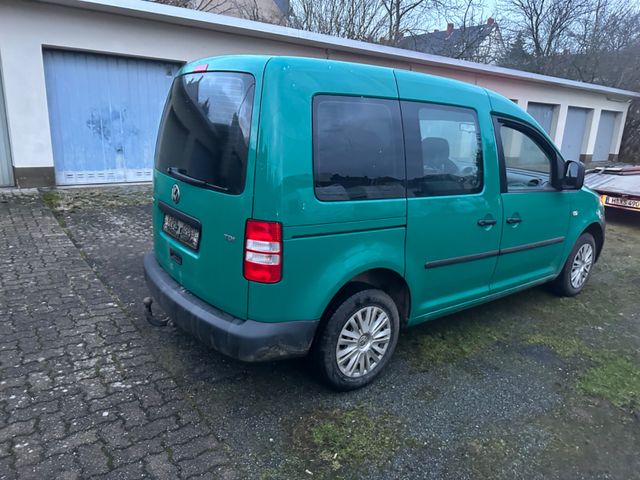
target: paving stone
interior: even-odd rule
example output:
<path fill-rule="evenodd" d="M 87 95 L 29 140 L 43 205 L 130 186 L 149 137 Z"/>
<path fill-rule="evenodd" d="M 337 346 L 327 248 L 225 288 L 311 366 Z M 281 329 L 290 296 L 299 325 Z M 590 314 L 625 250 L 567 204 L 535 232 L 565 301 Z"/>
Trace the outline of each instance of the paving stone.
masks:
<path fill-rule="evenodd" d="M 209 471 L 211 465 L 227 463 L 223 448 L 215 440 L 210 427 L 203 422 L 167 371 L 159 367 L 129 315 L 101 282 L 48 209 L 36 195 L 8 195 L 0 193 L 0 248 L 4 252 L 0 259 L 0 386 L 0 479 L 67 479 L 95 477 L 112 479 L 159 478 L 176 478 L 180 475 Z M 172 457 L 173 447 L 181 444 L 205 456 L 182 461 Z M 211 439 L 203 444 L 185 444 L 195 439 Z M 194 423 L 185 427 L 185 419 Z"/>

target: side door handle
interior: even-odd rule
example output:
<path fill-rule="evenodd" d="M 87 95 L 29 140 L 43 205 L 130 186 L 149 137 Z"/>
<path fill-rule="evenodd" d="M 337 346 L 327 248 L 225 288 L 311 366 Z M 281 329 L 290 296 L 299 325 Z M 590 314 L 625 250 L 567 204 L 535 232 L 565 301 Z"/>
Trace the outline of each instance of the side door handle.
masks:
<path fill-rule="evenodd" d="M 521 223 L 522 221 L 522 219 L 518 217 L 510 217 L 506 219 L 506 223 L 511 225 Z"/>
<path fill-rule="evenodd" d="M 498 222 L 494 219 L 481 219 L 477 221 L 477 225 L 482 227 L 495 225 Z"/>

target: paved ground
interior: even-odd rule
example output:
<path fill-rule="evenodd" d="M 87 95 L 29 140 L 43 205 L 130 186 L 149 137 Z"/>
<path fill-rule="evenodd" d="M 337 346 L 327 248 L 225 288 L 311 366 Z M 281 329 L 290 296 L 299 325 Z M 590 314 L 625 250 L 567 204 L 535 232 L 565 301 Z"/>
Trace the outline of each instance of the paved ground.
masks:
<path fill-rule="evenodd" d="M 208 471 L 211 478 L 233 477 L 228 451 L 214 434 L 210 426 L 173 379 L 171 373 L 158 365 L 129 316 L 124 313 L 117 298 L 100 282 L 83 257 L 39 198 L 20 195 L 2 199 L 0 206 L 0 447 L 0 478 L 87 478 L 93 476 L 128 479 L 149 476 L 165 478 L 185 478 Z"/>
<path fill-rule="evenodd" d="M 141 300 L 147 293 L 142 277 L 142 254 L 151 248 L 148 187 L 94 190 L 68 190 L 45 194 L 46 206 L 40 199 L 27 196 L 9 197 L 0 206 L 0 247 L 4 253 L 0 258 L 0 478 L 52 477 L 64 469 L 68 477 L 98 475 L 174 477 L 210 472 L 213 477 L 264 478 L 363 478 L 372 473 L 381 478 L 559 478 L 640 478 L 640 221 L 631 215 L 611 215 L 605 252 L 586 291 L 576 299 L 557 299 L 541 287 L 404 332 L 387 375 L 368 388 L 348 394 L 334 394 L 315 382 L 303 360 L 249 366 L 220 356 L 173 327 L 153 328 L 143 320 Z M 52 218 L 49 208 L 56 212 L 60 225 Z"/>

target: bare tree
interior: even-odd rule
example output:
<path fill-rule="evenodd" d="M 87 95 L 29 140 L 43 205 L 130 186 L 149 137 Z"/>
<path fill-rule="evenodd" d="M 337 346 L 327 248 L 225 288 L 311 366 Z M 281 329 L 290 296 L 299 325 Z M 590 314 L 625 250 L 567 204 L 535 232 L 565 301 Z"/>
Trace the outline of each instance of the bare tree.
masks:
<path fill-rule="evenodd" d="M 384 19 L 381 0 L 327 0 L 323 1 L 311 0 L 293 0 L 291 6 L 290 25 L 294 28 L 347 38 L 366 41 L 378 41 L 383 34 Z"/>
<path fill-rule="evenodd" d="M 629 62 L 628 59 L 634 57 L 633 51 L 640 46 L 640 7 L 626 1 L 614 0 L 593 0 L 592 10 L 582 18 L 574 32 L 575 53 L 571 57 L 570 68 L 574 71 L 567 74 L 582 81 L 606 84 L 612 86 L 626 88 L 640 88 L 640 73 L 637 67 L 637 62 Z"/>
<path fill-rule="evenodd" d="M 501 4 L 510 19 L 511 46 L 502 60 L 503 65 L 577 80 L 640 91 L 640 4 L 626 0 L 502 0 Z M 630 107 L 619 158 L 629 161 L 640 162 L 640 102 L 636 101 Z"/>
<path fill-rule="evenodd" d="M 512 39 L 519 34 L 525 50 L 529 53 L 535 65 L 535 69 L 544 73 L 553 66 L 551 61 L 558 54 L 570 48 L 573 40 L 572 31 L 577 24 L 590 10 L 592 0 L 503 0 L 498 4 L 510 20 Z"/>
<path fill-rule="evenodd" d="M 231 3 L 227 0 L 150 0 L 154 2 L 179 7 L 208 12 L 224 14 L 229 12 L 232 7 Z"/>
<path fill-rule="evenodd" d="M 404 36 L 418 32 L 425 32 L 437 17 L 442 0 L 291 0 L 291 27 L 348 38 L 392 45 L 397 45 Z"/>
<path fill-rule="evenodd" d="M 276 6 L 274 1 L 269 7 L 269 2 L 259 2 L 259 0 L 235 0 L 235 14 L 240 17 L 255 21 L 276 24 L 285 25 L 289 22 L 290 14 L 291 16 L 290 8 L 286 11 L 282 11 Z"/>
<path fill-rule="evenodd" d="M 424 31 L 426 20 L 428 7 L 436 7 L 438 0 L 381 0 L 382 5 L 386 14 L 387 31 L 386 34 L 386 43 L 396 46 L 405 35 L 420 31 Z"/>

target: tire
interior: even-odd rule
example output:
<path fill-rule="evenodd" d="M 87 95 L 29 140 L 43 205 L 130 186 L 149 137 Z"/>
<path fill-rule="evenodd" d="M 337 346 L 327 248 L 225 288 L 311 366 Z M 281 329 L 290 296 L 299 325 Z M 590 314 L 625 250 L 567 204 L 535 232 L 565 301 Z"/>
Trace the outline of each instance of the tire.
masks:
<path fill-rule="evenodd" d="M 568 257 L 560 274 L 551 284 L 552 289 L 557 295 L 571 297 L 580 293 L 586 284 L 591 274 L 596 257 L 596 246 L 594 238 L 590 233 L 583 233 L 578 239 Z M 586 270 L 582 269 L 576 278 L 575 275 L 577 271 L 574 267 L 575 262 L 576 268 L 580 269 L 579 262 L 586 266 Z"/>
<path fill-rule="evenodd" d="M 312 353 L 315 366 L 325 382 L 337 391 L 346 391 L 360 388 L 372 382 L 382 371 L 395 351 L 399 330 L 399 313 L 396 305 L 389 295 L 378 289 L 368 289 L 353 294 L 337 307 L 321 328 Z M 341 364 L 337 362 L 341 350 Z"/>

